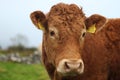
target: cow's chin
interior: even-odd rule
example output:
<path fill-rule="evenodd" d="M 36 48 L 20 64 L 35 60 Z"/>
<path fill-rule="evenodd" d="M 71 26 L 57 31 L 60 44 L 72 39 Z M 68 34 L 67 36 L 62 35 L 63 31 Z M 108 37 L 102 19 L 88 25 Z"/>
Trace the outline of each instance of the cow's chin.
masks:
<path fill-rule="evenodd" d="M 67 72 L 61 73 L 63 72 L 58 72 L 59 75 L 64 77 L 75 76 L 82 74 L 83 73 L 81 73 L 74 71 L 69 71 L 71 72 Z"/>

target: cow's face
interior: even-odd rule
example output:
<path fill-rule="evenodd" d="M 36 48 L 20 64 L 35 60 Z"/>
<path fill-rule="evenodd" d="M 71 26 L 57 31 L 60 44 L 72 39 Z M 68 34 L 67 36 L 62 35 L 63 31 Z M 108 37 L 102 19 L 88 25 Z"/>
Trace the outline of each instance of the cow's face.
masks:
<path fill-rule="evenodd" d="M 83 10 L 77 7 L 77 6 L 72 4 L 70 5 L 63 4 L 60 4 L 53 6 L 48 14 L 45 16 L 42 12 L 38 11 L 33 12 L 31 15 L 32 22 L 39 28 L 43 30 L 44 33 L 43 42 L 44 54 L 48 57 L 46 57 L 49 63 L 50 63 L 55 67 L 56 71 L 57 72 L 63 75 L 69 75 L 82 74 L 84 71 L 84 62 L 81 55 L 84 40 L 85 32 L 86 34 L 85 18 L 84 13 L 81 11 Z"/>

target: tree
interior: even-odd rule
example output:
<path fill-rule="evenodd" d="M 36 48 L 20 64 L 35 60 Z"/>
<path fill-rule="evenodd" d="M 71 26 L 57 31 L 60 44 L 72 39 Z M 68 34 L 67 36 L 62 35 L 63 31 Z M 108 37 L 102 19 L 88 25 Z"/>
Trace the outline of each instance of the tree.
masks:
<path fill-rule="evenodd" d="M 26 48 L 28 44 L 28 40 L 26 36 L 25 35 L 17 34 L 15 37 L 11 38 L 12 44 L 9 48 L 9 49 L 13 50 L 17 50 L 21 51 L 25 49 Z"/>
<path fill-rule="evenodd" d="M 0 51 L 2 49 L 1 45 L 0 47 Z"/>
<path fill-rule="evenodd" d="M 14 46 L 22 46 L 26 47 L 28 44 L 28 40 L 26 36 L 25 35 L 17 34 L 15 37 L 11 38 L 11 40 Z"/>

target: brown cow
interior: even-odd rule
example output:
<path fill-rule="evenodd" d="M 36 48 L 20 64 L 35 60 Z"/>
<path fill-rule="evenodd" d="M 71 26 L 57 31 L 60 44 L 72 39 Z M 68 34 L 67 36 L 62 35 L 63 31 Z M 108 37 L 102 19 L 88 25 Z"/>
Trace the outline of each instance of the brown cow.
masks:
<path fill-rule="evenodd" d="M 33 12 L 30 16 L 34 25 L 38 28 L 42 30 L 43 30 L 43 37 L 42 56 L 43 62 L 48 73 L 51 79 L 52 80 L 120 80 L 120 19 L 107 19 L 104 17 L 100 15 L 95 14 L 87 18 L 84 14 L 82 10 L 83 9 L 78 7 L 74 4 L 68 4 L 60 3 L 58 4 L 53 6 L 50 11 L 47 15 L 44 15 L 41 11 L 37 11 Z M 94 30 L 91 29 L 91 25 L 92 26 Z M 95 31 L 95 32 L 92 31 L 96 30 Z M 91 32 L 93 33 L 88 33 Z"/>

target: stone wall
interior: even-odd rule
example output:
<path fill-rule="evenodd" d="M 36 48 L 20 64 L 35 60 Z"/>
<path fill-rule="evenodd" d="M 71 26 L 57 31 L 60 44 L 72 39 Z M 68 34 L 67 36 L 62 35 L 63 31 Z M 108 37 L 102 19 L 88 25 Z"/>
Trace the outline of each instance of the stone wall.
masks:
<path fill-rule="evenodd" d="M 40 64 L 41 63 L 40 59 L 41 61 L 40 57 L 40 53 L 37 51 L 34 52 L 34 53 L 27 56 L 20 56 L 20 54 L 18 53 L 11 53 L 4 55 L 5 54 L 0 54 L 0 61 L 6 62 L 9 61 L 21 63 L 30 64 Z"/>

